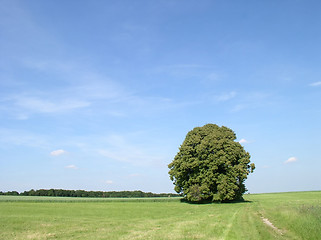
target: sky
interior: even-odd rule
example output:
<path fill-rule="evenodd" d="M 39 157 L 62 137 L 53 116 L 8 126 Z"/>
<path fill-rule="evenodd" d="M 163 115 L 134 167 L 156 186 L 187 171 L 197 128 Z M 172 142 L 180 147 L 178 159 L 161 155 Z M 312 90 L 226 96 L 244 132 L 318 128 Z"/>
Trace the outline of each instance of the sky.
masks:
<path fill-rule="evenodd" d="M 217 0 L 162 0 L 158 1 L 140 0 L 95 0 L 48 0 L 0 0 L 0 191 L 60 188 L 105 191 L 140 190 L 147 192 L 174 192 L 174 186 L 169 178 L 167 165 L 173 160 L 188 131 L 209 123 L 231 128 L 237 134 L 237 139 L 251 155 L 251 160 L 256 166 L 254 173 L 250 174 L 245 183 L 250 193 L 321 190 L 321 158 L 320 154 L 321 138 L 321 28 L 320 1 L 286 0 L 257 1 Z"/>

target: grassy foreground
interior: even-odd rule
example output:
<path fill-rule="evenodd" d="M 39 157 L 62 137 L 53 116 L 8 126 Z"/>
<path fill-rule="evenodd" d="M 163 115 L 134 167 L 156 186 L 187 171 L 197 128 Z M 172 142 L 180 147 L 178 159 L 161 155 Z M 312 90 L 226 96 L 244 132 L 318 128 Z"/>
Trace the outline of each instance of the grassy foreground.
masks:
<path fill-rule="evenodd" d="M 276 239 L 320 239 L 321 233 L 321 192 L 297 192 L 294 193 L 254 194 L 245 196 L 247 202 L 223 204 L 207 204 L 201 205 L 182 203 L 177 199 L 160 198 L 156 199 L 93 199 L 65 198 L 6 196 L 0 196 L 0 239 L 146 239 Z"/>

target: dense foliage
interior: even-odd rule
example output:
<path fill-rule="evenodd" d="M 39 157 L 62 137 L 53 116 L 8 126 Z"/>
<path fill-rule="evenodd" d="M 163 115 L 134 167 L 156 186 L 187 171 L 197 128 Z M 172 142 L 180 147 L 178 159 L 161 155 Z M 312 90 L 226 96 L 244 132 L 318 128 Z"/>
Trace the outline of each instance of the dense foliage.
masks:
<path fill-rule="evenodd" d="M 2 192 L 0 192 L 0 195 L 10 195 L 33 196 L 48 196 L 71 197 L 92 197 L 115 198 L 129 198 L 152 197 L 169 197 L 167 196 L 174 197 L 179 196 L 178 194 L 166 193 L 160 193 L 158 194 L 149 192 L 135 191 L 111 191 L 107 192 L 101 191 L 95 191 L 75 190 L 53 189 L 48 189 L 50 190 L 45 189 L 35 190 L 31 190 L 20 193 L 16 191 Z"/>
<path fill-rule="evenodd" d="M 250 165 L 250 155 L 244 149 L 239 142 L 235 142 L 236 136 L 232 130 L 224 126 L 220 127 L 214 124 L 208 124 L 202 127 L 197 127 L 188 133 L 185 139 L 173 161 L 169 165 L 169 174 L 172 181 L 174 181 L 175 189 L 176 193 L 182 193 L 187 200 L 192 202 L 213 201 L 226 201 L 241 200 L 243 195 L 246 191 L 244 182 L 248 174 L 256 168 L 252 162 Z"/>

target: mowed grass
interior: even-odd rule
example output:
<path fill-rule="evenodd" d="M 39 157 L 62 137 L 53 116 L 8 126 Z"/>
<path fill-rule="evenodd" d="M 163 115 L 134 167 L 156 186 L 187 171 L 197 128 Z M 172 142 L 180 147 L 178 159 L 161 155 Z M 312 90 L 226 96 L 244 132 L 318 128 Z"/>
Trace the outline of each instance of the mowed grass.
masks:
<path fill-rule="evenodd" d="M 222 204 L 202 204 L 202 205 L 182 203 L 176 198 L 131 199 L 98 199 L 72 198 L 18 197 L 0 196 L 0 239 L 146 239 L 276 239 L 321 239 L 321 192 L 298 192 L 296 193 L 285 193 L 245 195 L 246 202 Z M 274 226 L 270 226 L 263 222 L 262 218 L 268 219 Z"/>

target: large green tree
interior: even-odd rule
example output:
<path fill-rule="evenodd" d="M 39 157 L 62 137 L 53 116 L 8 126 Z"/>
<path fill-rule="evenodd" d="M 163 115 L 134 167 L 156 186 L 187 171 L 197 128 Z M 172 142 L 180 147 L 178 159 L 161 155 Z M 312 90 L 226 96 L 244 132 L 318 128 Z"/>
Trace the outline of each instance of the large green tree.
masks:
<path fill-rule="evenodd" d="M 188 133 L 185 139 L 173 161 L 168 165 L 170 178 L 174 182 L 176 193 L 182 193 L 187 200 L 192 202 L 213 201 L 226 201 L 241 200 L 243 195 L 246 191 L 244 182 L 248 174 L 255 169 L 255 165 L 250 162 L 250 154 L 244 150 L 240 143 L 235 141 L 236 137 L 235 133 L 230 129 L 224 126 L 220 127 L 214 124 L 208 124 L 201 127 L 196 127 Z"/>

